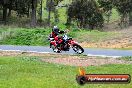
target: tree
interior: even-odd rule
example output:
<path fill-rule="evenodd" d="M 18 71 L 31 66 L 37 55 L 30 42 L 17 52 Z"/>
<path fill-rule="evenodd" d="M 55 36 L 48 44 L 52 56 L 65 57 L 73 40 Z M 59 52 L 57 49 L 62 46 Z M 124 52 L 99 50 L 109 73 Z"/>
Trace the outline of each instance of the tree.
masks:
<path fill-rule="evenodd" d="M 36 14 L 37 8 L 38 0 L 16 0 L 16 4 L 15 2 L 16 6 L 17 9 L 16 10 L 18 14 L 19 17 L 20 15 L 20 17 L 26 14 L 27 16 L 28 18 L 29 16 L 30 7 L 32 11 L 31 12 L 31 27 L 35 27 L 37 23 L 37 19 Z"/>
<path fill-rule="evenodd" d="M 46 3 L 47 11 L 49 12 L 48 17 L 48 23 L 50 27 L 50 22 L 51 12 L 54 12 L 54 15 L 55 21 L 53 22 L 57 23 L 59 20 L 58 15 L 59 17 L 58 13 L 58 9 L 57 11 L 56 7 L 59 3 L 60 2 L 64 0 L 47 0 Z"/>
<path fill-rule="evenodd" d="M 58 11 L 55 7 L 54 9 L 53 13 L 54 11 L 54 15 L 55 21 L 53 22 L 58 23 L 59 21 L 59 16 Z M 54 4 L 55 2 L 54 6 L 58 6 L 58 4 L 62 1 L 64 0 L 54 0 Z"/>
<path fill-rule="evenodd" d="M 48 24 L 50 27 L 50 21 L 52 8 L 54 4 L 53 5 L 53 0 L 47 0 L 46 2 L 46 6 L 48 13 Z"/>
<path fill-rule="evenodd" d="M 7 16 L 11 16 L 11 10 L 13 10 L 17 12 L 18 16 L 20 16 L 26 13 L 27 11 L 26 10 L 26 6 L 27 6 L 25 2 L 29 0 L 2 0 L 1 3 L 2 3 L 3 11 L 3 20 L 5 25 L 7 22 Z M 8 10 L 9 8 L 9 12 Z"/>
<path fill-rule="evenodd" d="M 1 3 L 2 3 L 3 11 L 3 18 L 2 21 L 3 19 L 5 26 L 7 22 L 7 11 L 9 0 L 2 0 Z"/>
<path fill-rule="evenodd" d="M 17 12 L 17 16 L 21 17 L 25 15 L 27 15 L 27 17 L 29 17 L 30 9 L 32 10 L 31 15 L 31 26 L 34 27 L 35 27 L 37 22 L 36 17 L 36 12 L 38 0 L 2 0 L 1 3 L 2 1 L 3 13 L 3 18 L 4 24 L 6 24 L 7 18 L 7 13 L 9 17 L 11 14 L 11 10 L 13 10 Z M 9 9 L 9 12 L 7 12 L 7 9 Z"/>
<path fill-rule="evenodd" d="M 107 17 L 107 23 L 109 23 L 111 14 L 112 14 L 113 2 L 113 0 L 98 0 L 98 2 L 100 6 L 101 9 L 102 7 L 103 11 Z"/>
<path fill-rule="evenodd" d="M 31 4 L 32 2 L 31 6 L 32 4 L 32 8 L 31 19 L 31 26 L 34 27 L 35 27 L 37 22 L 36 17 L 36 12 L 37 4 L 37 0 L 32 0 Z"/>
<path fill-rule="evenodd" d="M 30 0 L 15 0 L 15 4 L 14 2 L 15 5 L 13 9 L 15 11 L 16 11 L 18 16 L 21 17 L 25 15 L 28 15 L 28 12 L 30 7 L 32 3 L 32 1 Z M 13 4 L 12 3 L 12 5 L 13 5 Z"/>
<path fill-rule="evenodd" d="M 96 1 L 92 0 L 74 0 L 69 7 L 67 12 L 68 20 L 67 18 L 68 23 L 67 21 L 68 24 L 72 22 L 70 21 L 76 21 L 79 28 L 88 28 L 92 29 L 96 28 L 100 27 L 99 28 L 103 27 L 104 20 L 103 17 L 102 13 L 101 13 L 97 4 Z"/>
<path fill-rule="evenodd" d="M 39 14 L 39 18 L 40 22 L 42 22 L 42 18 L 43 10 L 43 0 L 40 0 L 39 4 L 40 2 Z"/>
<path fill-rule="evenodd" d="M 132 10 L 129 14 L 129 24 L 131 27 L 132 23 Z"/>
<path fill-rule="evenodd" d="M 9 5 L 8 3 L 9 7 L 8 5 L 9 8 L 8 17 L 12 16 L 11 15 L 11 11 L 13 7 L 12 3 L 13 5 L 13 0 L 10 0 Z"/>
<path fill-rule="evenodd" d="M 131 16 L 132 10 L 132 0 L 115 0 L 114 3 L 114 5 L 119 13 L 121 17 L 121 20 L 120 24 L 121 28 L 126 27 L 129 25 L 129 17 Z M 131 20 L 130 19 L 130 21 L 131 21 Z"/>

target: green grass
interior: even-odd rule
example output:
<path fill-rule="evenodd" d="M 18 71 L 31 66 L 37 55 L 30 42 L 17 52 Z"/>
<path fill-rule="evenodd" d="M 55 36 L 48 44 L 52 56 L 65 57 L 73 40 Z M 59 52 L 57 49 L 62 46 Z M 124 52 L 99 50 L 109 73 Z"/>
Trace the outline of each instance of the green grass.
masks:
<path fill-rule="evenodd" d="M 132 83 L 128 84 L 87 84 L 83 86 L 78 85 L 76 82 L 75 78 L 78 73 L 78 67 L 74 67 L 61 65 L 45 63 L 40 61 L 40 59 L 36 57 L 0 57 L 0 88 L 81 88 L 79 87 L 84 88 L 130 88 L 132 87 Z M 87 72 L 87 73 L 98 74 L 131 74 L 132 76 L 132 65 L 107 65 L 103 66 L 97 66 L 99 67 L 94 66 L 90 66 L 85 68 Z"/>
<path fill-rule="evenodd" d="M 119 58 L 117 59 L 121 60 L 132 61 L 132 56 L 128 56 Z"/>
<path fill-rule="evenodd" d="M 0 26 L 0 34 L 3 32 L 7 31 L 8 28 L 3 26 Z"/>
<path fill-rule="evenodd" d="M 17 45 L 47 45 L 49 44 L 48 37 L 51 32 L 51 28 L 33 28 L 35 29 L 29 28 L 21 28 L 7 27 L 8 26 L 0 28 L 5 31 L 5 35 L 1 35 L 2 37 L 2 41 L 1 39 L 0 44 L 4 44 Z M 79 42 L 97 42 L 105 40 L 109 38 L 111 37 L 109 36 L 115 36 L 118 34 L 111 32 L 104 32 L 96 31 L 92 30 L 94 31 L 83 30 L 71 29 L 69 33 L 67 34 L 71 37 Z M 60 24 L 59 26 L 61 29 L 65 29 L 66 26 Z"/>
<path fill-rule="evenodd" d="M 71 31 L 69 35 L 73 37 L 80 42 L 96 42 L 97 44 L 97 42 L 106 40 L 113 36 L 117 36 L 117 33 L 111 32 L 102 32 L 95 30 L 91 31 L 83 30 L 78 31 L 80 30 L 76 31 L 72 30 L 74 31 L 72 33 Z"/>
<path fill-rule="evenodd" d="M 45 30 L 44 28 L 37 28 L 33 29 L 29 28 L 31 29 L 25 28 L 9 28 L 11 27 L 7 28 L 7 30 L 5 34 L 7 33 L 10 35 L 1 35 L 4 37 L 0 42 L 0 44 L 4 44 L 19 45 L 48 45 L 49 43 L 47 39 L 48 39 L 48 35 L 49 35 L 51 30 L 49 29 Z"/>

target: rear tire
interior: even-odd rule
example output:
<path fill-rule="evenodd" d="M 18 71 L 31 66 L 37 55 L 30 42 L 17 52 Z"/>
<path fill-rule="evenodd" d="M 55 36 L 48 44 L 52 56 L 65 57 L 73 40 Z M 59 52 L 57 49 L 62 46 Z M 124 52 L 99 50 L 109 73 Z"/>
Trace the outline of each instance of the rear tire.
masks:
<path fill-rule="evenodd" d="M 85 51 L 84 50 L 80 45 L 76 44 L 74 44 L 73 47 L 73 49 L 76 53 L 81 54 Z"/>

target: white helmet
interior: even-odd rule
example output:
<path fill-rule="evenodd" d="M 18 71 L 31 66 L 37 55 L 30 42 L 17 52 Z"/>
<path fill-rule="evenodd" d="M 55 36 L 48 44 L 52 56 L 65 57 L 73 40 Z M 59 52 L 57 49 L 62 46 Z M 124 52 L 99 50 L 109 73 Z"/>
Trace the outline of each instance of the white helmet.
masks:
<path fill-rule="evenodd" d="M 59 27 L 55 26 L 54 25 L 53 29 L 57 29 Z"/>
<path fill-rule="evenodd" d="M 59 34 L 59 28 L 56 26 L 54 26 L 52 30 L 54 32 L 57 34 Z"/>

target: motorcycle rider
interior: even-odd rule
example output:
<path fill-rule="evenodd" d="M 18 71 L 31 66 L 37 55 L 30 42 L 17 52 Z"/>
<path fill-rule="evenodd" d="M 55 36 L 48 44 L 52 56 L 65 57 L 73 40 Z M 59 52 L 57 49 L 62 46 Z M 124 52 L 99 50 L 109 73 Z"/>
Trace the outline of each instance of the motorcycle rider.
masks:
<path fill-rule="evenodd" d="M 59 50 L 60 44 L 64 43 L 63 42 L 62 36 L 57 36 L 60 34 L 64 33 L 64 31 L 60 31 L 58 27 L 56 26 L 54 26 L 52 30 L 52 33 L 50 34 L 50 38 L 54 38 L 54 39 L 56 42 L 56 46 Z"/>

